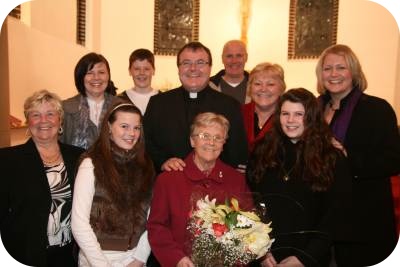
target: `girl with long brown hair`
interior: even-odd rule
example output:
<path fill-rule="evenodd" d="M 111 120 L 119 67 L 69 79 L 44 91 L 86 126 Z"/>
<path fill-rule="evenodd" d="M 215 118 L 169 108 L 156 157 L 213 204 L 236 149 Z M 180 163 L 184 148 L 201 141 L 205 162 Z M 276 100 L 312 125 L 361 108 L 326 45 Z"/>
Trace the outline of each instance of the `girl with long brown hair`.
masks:
<path fill-rule="evenodd" d="M 72 213 L 72 231 L 81 250 L 79 261 L 79 266 L 141 266 L 145 263 L 150 252 L 145 227 L 152 191 L 152 184 L 155 173 L 152 162 L 145 152 L 144 145 L 144 137 L 142 127 L 142 116 L 140 110 L 131 103 L 119 103 L 112 106 L 105 116 L 99 138 L 83 157 L 76 179 Z"/>
<path fill-rule="evenodd" d="M 332 136 L 328 126 L 324 120 L 316 98 L 311 92 L 302 88 L 288 90 L 282 95 L 277 105 L 273 126 L 270 133 L 256 145 L 248 166 L 247 177 L 251 190 L 261 194 L 266 205 L 267 214 L 272 221 L 273 234 L 275 238 L 271 251 L 261 263 L 262 266 L 274 266 L 278 263 L 284 266 L 322 266 L 328 266 L 330 259 L 330 247 L 334 236 L 339 239 L 341 234 L 336 231 L 338 226 L 343 224 L 344 214 L 344 203 L 350 194 L 350 179 L 346 161 L 343 153 L 332 145 Z"/>

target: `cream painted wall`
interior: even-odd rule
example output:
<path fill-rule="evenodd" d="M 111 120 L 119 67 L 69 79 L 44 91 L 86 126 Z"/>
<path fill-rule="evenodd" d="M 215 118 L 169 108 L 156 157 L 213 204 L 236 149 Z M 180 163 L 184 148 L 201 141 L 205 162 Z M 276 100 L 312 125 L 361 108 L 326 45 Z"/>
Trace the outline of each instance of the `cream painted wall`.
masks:
<path fill-rule="evenodd" d="M 3 88 L 0 91 L 0 147 L 7 147 L 10 143 L 10 138 L 9 113 L 9 91 L 3 89 L 9 87 L 9 79 L 8 70 L 9 72 L 8 63 L 8 42 L 7 38 L 8 36 L 8 32 L 7 21 L 1 26 L 0 45 L 0 88 Z"/>
<path fill-rule="evenodd" d="M 367 78 L 369 85 L 366 93 L 384 98 L 394 105 L 394 98 L 396 90 L 400 90 L 399 85 L 396 86 L 396 80 L 399 73 L 397 58 L 400 52 L 399 47 L 399 29 L 393 17 L 390 12 L 380 5 L 370 1 L 362 0 L 342 1 L 341 2 L 339 21 L 338 42 L 342 42 L 350 45 L 357 54 L 360 60 Z M 396 106 L 397 114 L 400 118 L 400 107 Z"/>
<path fill-rule="evenodd" d="M 362 63 L 369 82 L 369 88 L 367 93 L 384 98 L 394 106 L 395 93 L 399 86 L 396 82 L 398 70 L 397 56 L 399 52 L 399 30 L 393 16 L 383 7 L 375 3 L 365 0 L 341 0 L 339 5 L 338 42 L 350 45 L 354 50 Z M 281 64 L 285 69 L 288 88 L 301 86 L 309 89 L 316 93 L 315 67 L 317 60 L 287 60 L 289 17 L 289 8 L 290 0 L 253 0 L 252 4 L 250 25 L 248 33 L 248 45 L 249 59 L 245 69 L 251 70 L 257 63 L 264 61 L 271 61 Z M 127 63 L 130 52 L 141 47 L 153 49 L 153 24 L 154 8 L 153 1 L 127 0 L 120 0 L 120 5 L 124 7 L 118 17 L 114 8 L 114 2 L 110 0 L 102 0 L 102 13 L 101 50 L 108 58 L 112 67 L 112 77 L 121 91 L 133 86 L 127 71 Z M 214 64 L 212 74 L 223 68 L 220 57 L 224 42 L 230 39 L 240 38 L 240 21 L 239 0 L 200 0 L 200 40 L 212 51 Z M 167 56 L 156 56 L 156 74 L 153 80 L 154 87 L 158 88 L 173 87 L 179 84 L 175 57 Z M 400 109 L 397 104 L 396 109 L 400 115 Z"/>
<path fill-rule="evenodd" d="M 112 71 L 112 78 L 120 91 L 132 87 L 132 80 L 127 71 L 129 54 L 135 49 L 144 47 L 153 50 L 154 1 L 132 0 L 88 0 L 88 40 L 86 49 L 75 45 L 71 30 L 75 25 L 75 7 L 70 0 L 58 0 L 54 9 L 51 8 L 54 0 L 35 0 L 30 3 L 32 28 L 32 33 L 27 29 L 9 30 L 10 41 L 25 45 L 15 47 L 12 58 L 14 75 L 20 80 L 14 81 L 10 97 L 12 113 L 18 115 L 23 113 L 19 110 L 27 91 L 50 86 L 54 88 L 64 97 L 72 96 L 75 92 L 73 85 L 73 69 L 80 56 L 91 50 L 104 54 L 109 61 Z M 339 9 L 338 42 L 350 45 L 359 57 L 362 63 L 369 82 L 369 88 L 367 93 L 384 98 L 395 107 L 398 117 L 400 117 L 400 102 L 399 98 L 400 82 L 398 75 L 400 68 L 400 47 L 399 30 L 392 15 L 382 6 L 366 0 L 340 0 Z M 290 0 L 252 0 L 251 18 L 248 34 L 248 45 L 249 59 L 246 68 L 250 71 L 258 62 L 271 61 L 281 64 L 284 68 L 288 88 L 301 86 L 309 89 L 316 93 L 315 88 L 316 79 L 314 71 L 317 60 L 288 60 L 287 55 Z M 200 0 L 200 40 L 212 50 L 214 65 L 211 73 L 215 73 L 222 68 L 220 54 L 225 41 L 240 37 L 240 0 Z M 179 85 L 175 56 L 156 56 L 156 73 L 153 80 L 153 86 L 158 89 L 172 88 Z M 18 35 L 26 39 L 12 41 Z M 49 24 L 49 18 L 54 22 Z"/>
<path fill-rule="evenodd" d="M 76 63 L 80 57 L 88 52 L 84 47 L 75 45 L 29 27 L 13 18 L 8 17 L 8 33 L 9 51 L 9 62 L 10 108 L 10 114 L 24 121 L 23 108 L 23 104 L 26 98 L 36 91 L 42 89 L 47 89 L 57 93 L 62 98 L 67 98 L 77 93 L 74 83 L 73 72 Z"/>
<path fill-rule="evenodd" d="M 395 93 L 394 102 L 394 106 L 396 111 L 397 117 L 399 123 L 398 123 L 400 126 L 400 40 L 398 43 L 397 66 L 397 67 L 395 71 L 396 75 Z"/>
<path fill-rule="evenodd" d="M 77 14 L 77 5 L 76 0 L 69 1 L 65 0 L 56 0 L 56 2 L 53 0 L 34 0 L 29 2 L 30 6 L 30 14 L 31 12 L 30 25 L 34 28 L 39 29 L 43 32 L 58 38 L 59 39 L 74 43 L 76 39 L 76 23 L 67 23 L 70 22 L 75 22 Z"/>

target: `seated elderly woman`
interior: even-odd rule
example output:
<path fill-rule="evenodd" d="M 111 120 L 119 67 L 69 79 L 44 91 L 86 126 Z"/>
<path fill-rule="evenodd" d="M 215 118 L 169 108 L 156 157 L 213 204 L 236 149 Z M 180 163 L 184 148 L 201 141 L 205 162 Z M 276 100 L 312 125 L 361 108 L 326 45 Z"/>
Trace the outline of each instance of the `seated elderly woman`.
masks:
<path fill-rule="evenodd" d="M 184 248 L 185 238 L 189 212 L 191 208 L 191 201 L 193 196 L 204 196 L 208 194 L 215 194 L 217 201 L 224 201 L 226 197 L 243 193 L 248 191 L 244 176 L 218 159 L 228 135 L 229 123 L 224 116 L 208 112 L 196 116 L 192 125 L 190 139 L 193 150 L 185 159 L 186 167 L 181 171 L 162 172 L 157 178 L 153 192 L 153 198 L 147 227 L 149 235 L 149 240 L 153 253 L 162 266 L 194 266 Z"/>
<path fill-rule="evenodd" d="M 5 248 L 12 257 L 25 265 L 34 266 L 76 266 L 72 252 L 73 242 L 70 223 L 71 219 L 72 195 L 74 180 L 78 158 L 84 150 L 70 145 L 63 144 L 58 142 L 58 136 L 62 131 L 63 111 L 61 101 L 58 96 L 43 89 L 27 98 L 24 105 L 24 113 L 31 138 L 24 144 L 12 147 L 0 149 L 0 172 L 2 176 L 0 180 L 0 227 L 1 237 Z"/>

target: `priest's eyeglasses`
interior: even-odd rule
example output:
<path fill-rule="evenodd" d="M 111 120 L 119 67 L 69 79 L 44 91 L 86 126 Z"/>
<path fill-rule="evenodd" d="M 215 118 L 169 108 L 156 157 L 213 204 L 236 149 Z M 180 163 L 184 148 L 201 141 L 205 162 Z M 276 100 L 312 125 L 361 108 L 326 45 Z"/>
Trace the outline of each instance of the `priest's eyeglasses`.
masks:
<path fill-rule="evenodd" d="M 204 67 L 209 64 L 209 62 L 204 60 L 200 60 L 194 61 L 185 60 L 181 62 L 180 61 L 179 66 L 180 66 L 186 69 L 188 69 L 192 66 L 194 65 L 194 67 L 200 69 Z"/>
<path fill-rule="evenodd" d="M 221 143 L 225 142 L 225 138 L 218 135 L 214 135 L 214 136 L 207 133 L 201 133 L 203 132 L 196 134 L 192 135 L 192 136 L 200 138 L 201 140 L 208 141 L 208 142 L 212 140 L 212 141 L 217 143 Z"/>

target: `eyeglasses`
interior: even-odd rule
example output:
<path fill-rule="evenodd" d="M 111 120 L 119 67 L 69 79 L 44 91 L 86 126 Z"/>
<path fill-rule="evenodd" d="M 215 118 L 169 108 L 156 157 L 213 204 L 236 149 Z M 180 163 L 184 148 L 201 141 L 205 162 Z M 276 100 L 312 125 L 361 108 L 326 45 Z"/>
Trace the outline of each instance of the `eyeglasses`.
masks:
<path fill-rule="evenodd" d="M 184 67 L 182 68 L 188 69 L 193 65 L 197 68 L 201 69 L 202 68 L 209 64 L 209 62 L 207 61 L 201 60 L 193 61 L 185 60 L 180 63 L 179 62 L 179 66 Z"/>
<path fill-rule="evenodd" d="M 199 134 L 195 134 L 191 136 L 196 136 L 200 138 L 200 139 L 205 141 L 209 141 L 213 140 L 214 142 L 221 143 L 225 142 L 225 138 L 220 136 L 216 135 L 213 136 L 207 133 L 197 133 Z"/>

